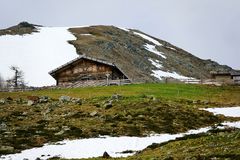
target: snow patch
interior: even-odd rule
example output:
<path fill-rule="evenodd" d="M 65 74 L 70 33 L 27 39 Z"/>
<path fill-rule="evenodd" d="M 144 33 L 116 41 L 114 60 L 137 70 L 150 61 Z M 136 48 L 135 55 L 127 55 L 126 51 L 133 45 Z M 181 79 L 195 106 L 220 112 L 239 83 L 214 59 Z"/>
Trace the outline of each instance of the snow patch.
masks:
<path fill-rule="evenodd" d="M 165 57 L 167 56 L 163 55 L 163 53 L 158 51 L 154 45 L 149 44 L 145 44 L 144 46 L 146 50 L 147 50 L 160 56 L 165 59 L 167 58 Z"/>
<path fill-rule="evenodd" d="M 137 35 L 138 35 L 143 38 L 155 44 L 156 45 L 161 46 L 163 45 L 156 40 L 144 34 L 136 32 L 132 32 Z"/>
<path fill-rule="evenodd" d="M 129 32 L 131 30 L 121 27 L 116 27 L 127 32 Z"/>
<path fill-rule="evenodd" d="M 172 134 L 160 134 L 150 135 L 146 137 L 128 137 L 126 136 L 118 137 L 102 136 L 98 138 L 81 139 L 73 140 L 65 140 L 58 142 L 54 144 L 46 144 L 42 147 L 25 150 L 20 153 L 5 155 L 0 157 L 0 159 L 10 160 L 29 159 L 35 159 L 39 157 L 44 160 L 56 156 L 69 159 L 76 158 L 83 158 L 98 157 L 102 156 L 105 151 L 112 157 L 125 157 L 133 155 L 135 153 L 129 153 L 125 154 L 121 152 L 129 150 L 138 151 L 142 150 L 153 143 L 161 143 L 181 137 L 188 135 L 194 134 L 205 133 L 213 127 L 206 127 L 195 130 L 190 130 L 186 133 Z M 240 121 L 235 122 L 225 122 L 221 125 L 232 127 L 240 128 Z M 218 129 L 224 129 L 224 127 L 217 126 Z"/>
<path fill-rule="evenodd" d="M 165 77 L 170 77 L 176 79 L 182 80 L 189 79 L 194 79 L 190 77 L 186 77 L 178 74 L 179 73 L 174 72 L 170 73 L 172 72 L 167 72 L 160 70 L 152 70 L 153 74 L 150 74 L 153 76 L 159 79 L 160 80 L 161 80 Z"/>
<path fill-rule="evenodd" d="M 165 47 L 169 49 L 177 51 L 176 50 L 176 49 L 172 47 L 166 46 Z"/>
<path fill-rule="evenodd" d="M 75 47 L 67 42 L 69 40 L 76 40 L 75 36 L 68 31 L 69 27 L 39 27 L 39 32 L 33 33 L 29 35 L 20 36 L 18 35 L 10 35 L 0 36 L 0 45 L 1 43 L 0 51 L 1 55 L 0 72 L 3 77 L 7 79 L 13 76 L 13 74 L 8 67 L 12 65 L 17 65 L 24 73 L 26 82 L 31 86 L 40 86 L 51 85 L 55 84 L 55 80 L 48 74 L 48 72 L 65 63 L 77 57 L 78 57 Z"/>
<path fill-rule="evenodd" d="M 222 123 L 222 125 L 230 127 L 239 128 L 240 128 L 240 121 L 235 121 L 237 122 L 226 122 Z"/>
<path fill-rule="evenodd" d="M 161 65 L 160 61 L 151 59 L 152 58 L 147 59 L 155 66 L 160 69 L 161 68 L 163 68 L 162 63 Z"/>
<path fill-rule="evenodd" d="M 93 36 L 95 35 L 89 34 L 81 34 L 79 35 L 86 36 Z"/>
<path fill-rule="evenodd" d="M 221 114 L 225 116 L 234 117 L 240 117 L 240 107 L 225 107 L 223 108 L 204 108 L 203 110 L 210 112 L 212 112 L 214 115 Z"/>

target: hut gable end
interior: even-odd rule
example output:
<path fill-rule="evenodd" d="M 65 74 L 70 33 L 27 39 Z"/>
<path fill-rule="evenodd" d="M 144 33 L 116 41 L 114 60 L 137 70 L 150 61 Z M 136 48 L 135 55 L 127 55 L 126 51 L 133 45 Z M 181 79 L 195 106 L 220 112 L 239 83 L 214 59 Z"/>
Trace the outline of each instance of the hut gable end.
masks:
<path fill-rule="evenodd" d="M 106 79 L 110 80 L 127 79 L 127 76 L 122 73 L 114 64 L 103 61 L 88 57 L 82 56 L 65 64 L 50 72 L 49 73 L 57 82 L 58 87 L 59 86 L 73 86 L 78 83 L 86 83 L 94 81 L 94 85 L 95 85 L 99 82 L 106 81 Z"/>

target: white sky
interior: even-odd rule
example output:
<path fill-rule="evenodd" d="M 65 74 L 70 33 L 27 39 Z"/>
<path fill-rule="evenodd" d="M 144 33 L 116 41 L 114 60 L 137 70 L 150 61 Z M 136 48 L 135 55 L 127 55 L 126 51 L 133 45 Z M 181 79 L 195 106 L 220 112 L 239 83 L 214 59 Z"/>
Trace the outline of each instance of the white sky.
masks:
<path fill-rule="evenodd" d="M 240 69 L 240 20 L 240 0 L 234 0 L 185 0 L 113 0 L 48 0 L 34 1 L 32 0 L 0 0 L 0 28 L 5 28 L 17 24 L 22 21 L 48 26 L 68 26 L 91 25 L 103 24 L 104 25 L 112 25 L 129 28 L 135 28 L 154 36 L 167 41 L 203 59 L 211 59 L 220 63 L 228 65 L 236 69 Z M 4 54 L 0 52 L 0 57 Z M 21 57 L 25 59 L 27 57 Z"/>

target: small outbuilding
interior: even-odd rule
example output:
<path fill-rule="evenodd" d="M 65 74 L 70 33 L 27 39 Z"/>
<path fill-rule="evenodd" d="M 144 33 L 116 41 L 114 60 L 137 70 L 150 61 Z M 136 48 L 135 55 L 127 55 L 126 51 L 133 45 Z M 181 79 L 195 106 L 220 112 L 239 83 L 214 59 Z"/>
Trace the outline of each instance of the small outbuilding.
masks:
<path fill-rule="evenodd" d="M 115 85 L 119 85 L 127 83 L 131 83 L 131 81 L 126 74 L 123 73 L 120 68 L 118 68 L 115 64 L 83 55 L 82 55 L 77 58 L 49 72 L 49 74 L 56 80 L 56 84 L 57 86 L 66 87 L 77 87 L 92 86 Z"/>
<path fill-rule="evenodd" d="M 219 83 L 224 84 L 240 84 L 240 73 L 238 72 L 211 72 L 212 79 Z"/>
<path fill-rule="evenodd" d="M 231 75 L 233 80 L 235 84 L 240 84 L 240 72 L 236 73 L 232 73 Z"/>

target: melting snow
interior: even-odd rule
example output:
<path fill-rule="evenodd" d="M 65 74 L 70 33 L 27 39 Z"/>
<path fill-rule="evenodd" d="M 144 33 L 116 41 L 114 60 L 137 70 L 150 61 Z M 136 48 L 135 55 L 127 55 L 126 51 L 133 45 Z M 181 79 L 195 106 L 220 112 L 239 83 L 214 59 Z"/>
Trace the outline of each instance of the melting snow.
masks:
<path fill-rule="evenodd" d="M 80 34 L 83 36 L 94 36 L 91 34 Z"/>
<path fill-rule="evenodd" d="M 204 127 L 206 128 L 201 128 L 197 130 L 190 130 L 185 133 L 175 134 L 169 135 L 171 134 L 161 134 L 151 135 L 147 137 L 129 137 L 125 136 L 121 137 L 115 137 L 103 136 L 98 138 L 94 138 L 73 140 L 66 140 L 58 142 L 55 144 L 46 144 L 42 147 L 25 150 L 20 153 L 1 156 L 0 159 L 10 160 L 29 159 L 35 159 L 38 157 L 45 160 L 51 157 L 57 156 L 68 159 L 73 158 L 84 158 L 97 157 L 102 156 L 105 151 L 109 153 L 113 157 L 125 157 L 133 155 L 135 153 L 131 153 L 125 154 L 121 152 L 128 150 L 137 151 L 142 150 L 153 143 L 161 143 L 176 139 L 176 138 L 185 136 L 186 135 L 204 133 L 210 130 L 212 127 Z M 240 128 L 240 121 L 236 122 L 225 122 L 221 124 L 223 125 L 233 127 Z M 223 127 L 217 127 L 221 129 Z"/>
<path fill-rule="evenodd" d="M 48 74 L 48 72 L 73 59 L 77 57 L 76 50 L 74 46 L 69 44 L 67 41 L 76 39 L 68 30 L 68 28 L 64 27 L 40 27 L 38 33 L 34 33 L 30 35 L 18 36 L 20 35 L 11 36 L 13 35 L 0 36 L 0 45 L 1 43 L 0 52 L 1 56 L 0 71 L 1 75 L 5 78 L 9 78 L 13 76 L 13 74 L 9 68 L 12 65 L 16 65 L 25 72 L 25 78 L 26 82 L 29 82 L 28 85 L 37 86 L 51 85 L 55 84 L 55 80 Z"/>
<path fill-rule="evenodd" d="M 158 68 L 159 68 L 159 70 L 152 70 L 153 74 L 150 74 L 153 76 L 161 80 L 163 79 L 161 78 L 168 77 L 174 78 L 177 79 L 182 80 L 195 79 L 191 77 L 187 77 L 177 74 L 179 73 L 174 72 L 170 73 L 172 72 L 168 72 L 160 70 L 162 68 L 163 68 L 162 64 L 157 60 L 152 60 L 154 59 L 149 58 L 149 60 L 152 64 Z"/>
<path fill-rule="evenodd" d="M 168 48 L 172 50 L 177 50 L 175 48 L 166 46 L 164 47 Z"/>
<path fill-rule="evenodd" d="M 236 117 L 240 117 L 240 107 L 227 107 L 223 108 L 206 108 L 202 109 L 213 113 L 216 115 L 219 114 L 225 115 L 223 116 Z"/>
<path fill-rule="evenodd" d="M 136 32 L 132 32 L 137 35 L 138 35 L 143 38 L 153 43 L 154 44 L 156 44 L 154 45 L 149 44 L 145 44 L 144 47 L 145 49 L 160 56 L 165 59 L 166 59 L 166 56 L 162 54 L 165 54 L 161 52 L 160 52 L 156 49 L 156 45 L 158 46 L 162 46 L 163 45 L 156 40 L 148 36 L 141 33 Z"/>
<path fill-rule="evenodd" d="M 131 31 L 130 30 L 122 27 L 118 27 L 118 28 L 127 32 Z"/>
<path fill-rule="evenodd" d="M 187 77 L 180 75 L 179 74 L 175 72 L 171 73 L 172 72 L 167 72 L 160 70 L 153 70 L 152 72 L 154 73 L 152 75 L 157 78 L 161 80 L 162 80 L 163 77 L 170 77 L 176 79 L 181 79 L 179 80 L 183 79 L 181 80 L 188 79 L 194 79 L 190 77 Z"/>
<path fill-rule="evenodd" d="M 156 40 L 148 36 L 141 33 L 136 32 L 132 32 L 137 35 L 138 35 L 147 40 L 155 44 L 156 45 L 162 46 L 163 45 Z"/>
<path fill-rule="evenodd" d="M 154 45 L 146 44 L 144 45 L 145 49 L 147 49 L 149 51 L 158 55 L 165 59 L 166 59 L 166 56 L 162 54 L 164 53 L 158 51 Z"/>
<path fill-rule="evenodd" d="M 161 68 L 163 67 L 161 63 L 160 65 L 160 62 L 158 60 L 154 60 L 149 58 L 149 61 L 155 66 L 160 69 Z"/>

